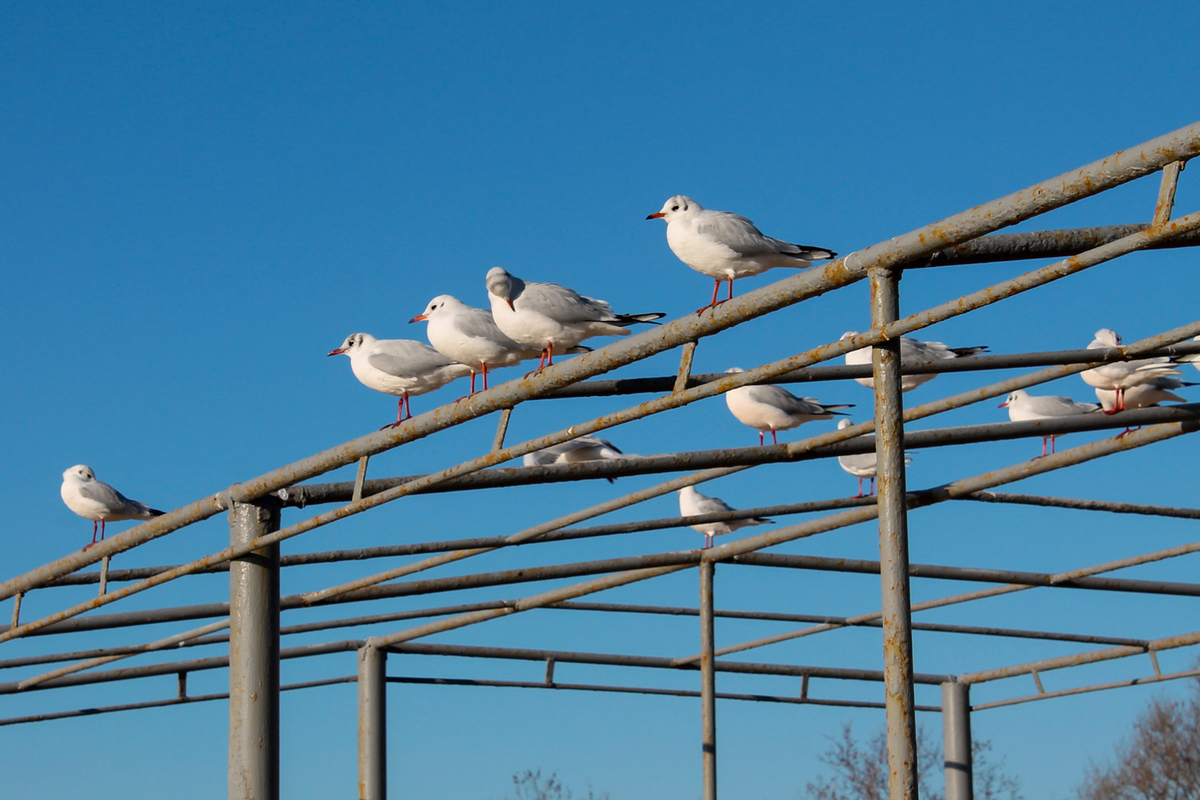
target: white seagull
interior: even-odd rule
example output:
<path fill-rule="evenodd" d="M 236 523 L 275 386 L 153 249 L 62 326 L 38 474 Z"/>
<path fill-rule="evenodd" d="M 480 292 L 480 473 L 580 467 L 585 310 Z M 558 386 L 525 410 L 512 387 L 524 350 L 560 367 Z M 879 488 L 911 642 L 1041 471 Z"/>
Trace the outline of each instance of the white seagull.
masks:
<path fill-rule="evenodd" d="M 764 433 L 769 430 L 772 435 L 773 443 L 777 444 L 776 431 L 791 429 L 809 421 L 831 419 L 839 409 L 852 407 L 852 404 L 824 405 L 814 398 L 800 398 L 777 386 L 771 385 L 751 385 L 737 388 L 725 393 L 726 402 L 730 411 L 739 421 L 759 431 L 760 447 L 763 443 Z M 742 373 L 743 369 L 734 367 L 726 370 L 726 374 Z"/>
<path fill-rule="evenodd" d="M 1186 398 L 1174 394 L 1171 390 L 1197 385 L 1171 376 L 1164 376 L 1126 390 L 1124 397 L 1124 409 L 1134 409 L 1155 406 L 1163 402 L 1187 402 Z M 1102 407 L 1106 412 L 1114 409 L 1116 402 L 1116 391 L 1096 388 L 1095 393 Z"/>
<path fill-rule="evenodd" d="M 80 464 L 67 469 L 63 474 L 63 481 L 60 492 L 64 502 L 71 511 L 84 518 L 93 521 L 93 541 L 83 549 L 95 545 L 98 527 L 100 540 L 104 540 L 105 522 L 138 519 L 148 519 L 163 515 L 162 511 L 151 508 L 143 503 L 131 500 L 109 485 L 96 479 L 93 471 L 90 467 Z"/>
<path fill-rule="evenodd" d="M 687 486 L 678 490 L 681 516 L 686 517 L 712 513 L 731 512 L 736 510 L 719 498 L 707 496 L 696 490 L 694 486 Z M 693 529 L 705 535 L 704 549 L 712 548 L 714 536 L 726 534 L 744 527 L 771 523 L 774 521 L 767 518 L 754 517 L 744 519 L 705 523 L 689 526 Z"/>
<path fill-rule="evenodd" d="M 471 368 L 471 396 L 475 393 L 475 377 L 477 372 L 482 374 L 483 390 L 488 389 L 488 369 L 516 365 L 525 360 L 539 357 L 541 349 L 519 344 L 504 334 L 497 326 L 490 311 L 469 306 L 451 295 L 439 295 L 431 300 L 424 311 L 409 322 L 428 321 L 427 336 L 433 348 L 446 357 Z M 571 354 L 588 352 L 590 348 L 576 347 L 566 351 Z"/>
<path fill-rule="evenodd" d="M 877 475 L 877 456 L 875 452 L 861 454 L 838 456 L 839 466 L 846 472 L 858 478 L 859 486 L 857 497 L 863 497 L 863 479 L 866 478 L 870 480 L 868 496 L 875 494 L 875 482 Z M 853 424 L 850 419 L 845 418 L 838 421 L 838 430 L 843 429 Z M 865 434 L 862 438 L 874 438 L 872 434 Z M 904 463 L 910 463 L 912 459 L 905 456 Z"/>
<path fill-rule="evenodd" d="M 1115 400 L 1113 408 L 1104 412 L 1112 414 L 1125 409 L 1125 392 L 1133 387 L 1152 382 L 1155 378 L 1181 374 L 1167 356 L 1110 363 L 1079 373 L 1081 378 L 1091 387 L 1115 392 Z M 1089 344 L 1087 349 L 1102 349 L 1122 346 L 1122 338 L 1112 329 L 1100 329 L 1095 334 L 1094 340 Z"/>
<path fill-rule="evenodd" d="M 1099 404 L 1078 402 L 1067 397 L 1057 396 L 1034 396 L 1023 390 L 1018 389 L 1009 394 L 1005 401 L 998 407 L 1007 408 L 1010 421 L 1016 422 L 1048 419 L 1092 413 L 1100 410 Z M 1046 456 L 1046 444 L 1048 439 L 1051 445 L 1051 453 L 1055 453 L 1055 442 L 1057 435 L 1043 437 L 1042 457 Z"/>
<path fill-rule="evenodd" d="M 669 199 L 659 212 L 648 215 L 646 219 L 663 219 L 667 224 L 667 241 L 674 254 L 689 267 L 716 280 L 710 304 L 699 311 L 716 306 L 721 281 L 728 281 L 728 300 L 733 298 L 733 281 L 738 278 L 756 275 L 776 267 L 809 268 L 813 261 L 834 258 L 836 253 L 822 248 L 796 245 L 763 235 L 749 219 L 733 213 L 706 209 L 690 198 L 678 195 Z"/>
<path fill-rule="evenodd" d="M 637 456 L 624 453 L 610 442 L 593 435 L 584 435 L 574 439 L 523 455 L 523 466 L 539 466 L 560 463 L 569 463 L 598 460 L 617 460 Z M 613 482 L 614 478 L 608 478 L 609 482 Z"/>
<path fill-rule="evenodd" d="M 383 428 L 394 427 L 412 416 L 409 397 L 431 392 L 458 378 L 471 374 L 471 367 L 450 360 L 424 343 L 407 339 L 379 340 L 367 333 L 356 333 L 347 337 L 340 347 L 328 353 L 328 357 L 345 353 L 350 358 L 353 373 L 362 384 L 377 391 L 399 397 L 397 420 Z"/>
<path fill-rule="evenodd" d="M 552 283 L 526 282 L 495 266 L 486 275 L 486 284 L 495 323 L 504 334 L 519 344 L 540 349 L 542 357 L 537 371 L 551 365 L 554 352 L 564 353 L 588 338 L 596 336 L 625 336 L 630 334 L 626 327 L 639 322 L 650 322 L 665 317 L 664 313 L 630 314 L 616 315 L 606 301 L 583 296 L 568 288 Z"/>
<path fill-rule="evenodd" d="M 901 336 L 901 365 L 929 364 L 944 360 L 976 355 L 988 351 L 988 346 L 952 348 L 940 342 L 927 342 Z M 901 392 L 907 392 L 937 377 L 936 373 L 903 375 L 901 379 Z M 844 362 L 848 365 L 872 364 L 872 348 L 866 347 L 846 353 Z M 874 390 L 873 377 L 854 379 L 859 383 Z M 839 338 L 842 340 L 859 335 L 858 331 L 848 331 Z"/>

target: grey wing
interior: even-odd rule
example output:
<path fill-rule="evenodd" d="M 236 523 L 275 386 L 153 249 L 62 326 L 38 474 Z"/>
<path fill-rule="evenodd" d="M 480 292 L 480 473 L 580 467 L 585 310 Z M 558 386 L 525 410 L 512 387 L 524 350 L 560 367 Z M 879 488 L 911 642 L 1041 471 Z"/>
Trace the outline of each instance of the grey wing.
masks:
<path fill-rule="evenodd" d="M 752 386 L 751 397 L 754 399 L 780 409 L 789 414 L 805 414 L 809 415 L 827 413 L 826 409 L 819 404 L 793 395 L 780 387 L 772 385 Z"/>
<path fill-rule="evenodd" d="M 470 308 L 468 313 L 457 316 L 457 326 L 460 332 L 468 336 L 482 338 L 507 344 L 512 341 L 502 333 L 496 325 L 490 311 L 474 308 Z M 513 342 L 513 346 L 519 348 L 520 346 Z"/>
<path fill-rule="evenodd" d="M 940 342 L 928 342 L 902 337 L 901 342 L 901 356 L 903 361 L 916 362 L 926 362 L 939 360 L 952 359 L 955 355 L 950 348 Z"/>
<path fill-rule="evenodd" d="M 696 231 L 725 245 L 738 254 L 744 256 L 753 256 L 779 252 L 798 252 L 799 248 L 786 242 L 764 236 L 749 219 L 729 212 L 713 212 L 708 214 L 696 224 Z"/>
<path fill-rule="evenodd" d="M 547 449 L 525 454 L 523 458 L 523 465 L 528 467 L 533 466 L 538 466 L 552 464 L 556 459 L 559 453 L 550 453 Z"/>
<path fill-rule="evenodd" d="M 402 377 L 414 376 L 457 363 L 442 355 L 428 345 L 412 340 L 386 340 L 377 343 L 376 349 L 367 357 L 367 363 L 372 367 L 393 376 Z"/>
<path fill-rule="evenodd" d="M 583 296 L 568 288 L 553 283 L 526 283 L 525 290 L 515 303 L 535 310 L 559 322 L 570 323 L 611 320 L 615 317 L 608 303 L 602 300 Z"/>
<path fill-rule="evenodd" d="M 90 481 L 79 485 L 78 493 L 85 498 L 102 504 L 109 512 L 118 513 L 129 511 L 133 513 L 138 513 L 148 508 L 143 504 L 132 501 L 107 484 L 99 481 Z"/>
<path fill-rule="evenodd" d="M 713 497 L 704 497 L 698 501 L 696 508 L 698 513 L 705 514 L 711 513 L 730 512 L 735 510 L 719 498 Z"/>

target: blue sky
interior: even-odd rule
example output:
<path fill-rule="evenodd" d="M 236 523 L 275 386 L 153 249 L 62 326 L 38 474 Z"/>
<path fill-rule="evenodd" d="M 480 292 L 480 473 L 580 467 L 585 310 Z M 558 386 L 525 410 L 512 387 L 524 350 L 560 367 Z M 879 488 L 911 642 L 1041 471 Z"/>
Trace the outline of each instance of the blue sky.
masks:
<path fill-rule="evenodd" d="M 483 276 L 492 265 L 608 299 L 618 311 L 687 314 L 707 299 L 712 285 L 670 254 L 660 222 L 643 219 L 674 193 L 751 217 L 768 235 L 849 253 L 1196 121 L 1196 4 L 1159 4 L 1152 20 L 1135 3 L 987 4 L 610 4 L 442 5 L 13 3 L 0 30 L 0 261 L 5 276 L 1 476 L 9 492 L 4 578 L 53 560 L 85 544 L 90 528 L 58 499 L 61 471 L 80 462 L 131 496 L 170 509 L 363 434 L 392 419 L 395 402 L 356 383 L 345 360 L 324 357 L 352 331 L 423 340 L 423 328 L 405 323 L 439 293 L 486 306 Z M 537 767 L 618 798 L 700 796 L 699 704 L 689 700 L 484 689 L 392 687 L 389 773 L 394 796 L 504 798 L 513 772 Z M 0 762 L 13 797 L 57 797 L 212 796 L 224 788 L 227 707 L 213 703 L 0 729 Z M 1009 352 L 1081 348 L 1104 326 L 1132 341 L 1195 320 L 1194 253 L 1173 251 L 1131 257 L 935 328 L 921 337 Z M 1042 571 L 1068 569 L 1191 541 L 1191 523 L 973 505 L 925 509 L 912 514 L 912 561 Z M 1176 686 L 1103 693 L 975 714 L 974 724 L 1035 800 L 1065 797 L 1090 760 L 1102 760 L 1147 700 Z M 288 542 L 286 553 L 507 533 L 656 482 L 634 479 L 407 500 Z M 723 703 L 718 709 L 721 791 L 741 798 L 792 798 L 822 769 L 816 758 L 846 719 L 866 734 L 883 722 L 877 711 Z M 1154 637 L 1194 630 L 1193 600 L 1036 591 L 922 615 L 920 620 Z M 354 687 L 288 693 L 283 702 L 283 792 L 288 798 L 344 796 L 355 782 Z M 437 637 L 436 641 L 671 655 L 696 651 L 695 623 L 545 611 Z M 697 372 L 763 364 L 867 327 L 866 286 L 855 286 L 741 327 L 697 349 Z M 1183 439 L 1019 484 L 1013 491 L 1186 506 L 1192 440 Z M 878 608 L 877 578 L 718 570 L 718 607 L 848 615 Z M 751 445 L 755 438 L 715 399 L 611 433 L 616 444 L 643 453 Z M 764 467 L 712 483 L 705 491 L 744 507 L 848 495 L 856 482 L 826 462 Z M 959 673 L 1074 651 L 1073 647 L 926 635 L 916 638 L 917 670 Z M 695 547 L 700 536 L 685 529 L 480 557 L 459 573 Z M 411 474 L 454 464 L 489 448 L 495 423 L 484 419 L 374 459 L 372 475 Z M 908 485 L 931 486 L 1034 456 L 1036 440 L 917 453 Z M 762 650 L 749 658 L 877 669 L 878 633 L 855 629 Z M 1024 225 L 1032 229 L 1146 221 L 1158 184 L 1152 177 Z M 174 680 L 4 697 L 2 717 L 170 696 Z M 1018 274 L 1005 265 L 910 272 L 901 287 L 907 313 Z M 116 560 L 116 567 L 174 563 L 217 551 L 228 541 L 225 520 L 218 517 Z M 556 430 L 637 401 L 600 399 L 542 404 L 515 413 L 510 441 Z M 540 666 L 391 658 L 390 674 L 540 679 Z M 864 525 L 784 547 L 781 552 L 877 558 L 874 529 Z M 178 627 L 4 644 L 1 656 L 149 641 Z M 197 577 L 127 601 L 118 610 L 223 600 L 225 580 Z M 597 600 L 695 605 L 694 572 L 598 596 Z M 560 668 L 559 680 L 695 687 L 694 677 Z M 1045 677 L 1048 690 L 1150 673 L 1147 658 Z M 322 587 L 375 570 L 361 564 L 290 571 L 285 593 Z M 352 673 L 349 654 L 284 665 L 285 683 Z M 945 376 L 905 397 L 914 404 L 992 381 L 991 377 Z M 870 392 L 852 383 L 815 386 L 811 393 L 870 414 Z M 1123 572 L 1122 577 L 1190 581 L 1194 562 L 1179 560 Z M 918 424 L 919 428 L 1005 419 L 992 402 Z M 426 599 L 287 616 L 285 623 L 422 606 Z M 63 589 L 33 594 L 24 615 L 54 610 L 86 595 Z M 796 694 L 792 682 L 729 678 L 721 690 Z M 776 624 L 719 624 L 719 643 L 778 632 Z M 676 503 L 669 496 L 612 516 L 613 521 L 673 515 Z M 817 695 L 878 700 L 879 686 L 823 684 Z M 437 605 L 533 594 L 519 587 L 435 598 Z M 1070 377 L 1039 391 L 1091 400 L 1089 388 Z M 461 382 L 413 402 L 418 414 L 465 391 Z M 1196 210 L 1196 175 L 1182 175 L 1178 213 Z M 1014 684 L 976 689 L 977 703 L 1033 690 Z M 674 355 L 620 373 L 656 376 L 674 371 Z M 223 691 L 225 673 L 192 677 L 191 692 Z M 1164 671 L 1189 667 L 1195 652 L 1162 654 Z M 915 582 L 916 601 L 961 590 Z M 787 276 L 773 273 L 739 282 L 738 293 Z M 345 638 L 389 631 L 351 628 Z"/>

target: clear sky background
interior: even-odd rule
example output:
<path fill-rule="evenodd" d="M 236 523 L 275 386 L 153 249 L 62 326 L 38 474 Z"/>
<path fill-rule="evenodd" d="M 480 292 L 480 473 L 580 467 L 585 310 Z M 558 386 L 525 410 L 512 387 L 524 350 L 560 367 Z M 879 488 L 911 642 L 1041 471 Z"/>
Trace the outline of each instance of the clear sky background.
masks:
<path fill-rule="evenodd" d="M 674 193 L 751 217 L 768 235 L 849 253 L 1196 121 L 1199 11 L 1194 3 L 1016 3 L 474 4 L 8 3 L 0 30 L 0 253 L 5 289 L 1 325 L 5 579 L 85 545 L 92 527 L 59 501 L 61 471 L 82 462 L 130 496 L 167 510 L 374 430 L 394 417 L 395 401 L 358 384 L 345 359 L 324 357 L 351 332 L 424 339 L 423 327 L 405 323 L 441 292 L 484 307 L 483 276 L 492 265 L 608 299 L 618 311 L 688 314 L 708 298 L 712 282 L 683 266 L 667 248 L 662 222 L 644 220 Z M 514 772 L 536 767 L 618 799 L 700 796 L 699 702 L 684 699 L 469 688 L 390 688 L 389 774 L 393 797 L 504 798 Z M 210 798 L 225 793 L 227 706 L 212 703 L 0 729 L 0 773 L 12 798 Z M 1195 253 L 1174 251 L 1133 256 L 930 330 L 921 337 L 1007 353 L 1084 347 L 1103 326 L 1133 341 L 1196 319 Z M 912 561 L 1051 572 L 1193 541 L 1194 522 L 970 505 L 917 510 L 912 519 Z M 1034 800 L 1066 797 L 1090 761 L 1103 760 L 1153 694 L 1183 692 L 1180 684 L 1094 694 L 977 713 L 973 723 Z M 505 533 L 656 483 L 648 477 L 407 500 L 287 542 L 285 554 Z M 866 735 L 882 725 L 882 712 L 726 702 L 719 706 L 720 788 L 730 798 L 793 798 L 823 769 L 817 758 L 847 719 Z M 1195 630 L 1195 599 L 1037 590 L 920 615 L 921 620 L 1153 638 Z M 293 798 L 350 797 L 356 780 L 354 686 L 288 693 L 283 700 L 283 796 Z M 435 641 L 678 656 L 698 650 L 696 623 L 545 610 L 437 637 Z M 697 372 L 758 365 L 868 327 L 865 285 L 799 305 L 700 344 Z M 1190 437 L 1020 483 L 1014 491 L 1192 506 Z M 850 616 L 879 608 L 878 578 L 727 568 L 718 569 L 717 607 Z M 750 445 L 756 438 L 715 399 L 610 433 L 617 445 L 642 454 Z M 738 508 L 851 495 L 856 481 L 827 462 L 758 468 L 705 487 Z M 698 547 L 700 535 L 684 529 L 487 555 L 437 576 Z M 959 673 L 1079 651 L 1075 646 L 918 634 L 917 671 Z M 454 464 L 490 448 L 495 420 L 487 418 L 373 459 L 372 476 L 414 474 Z M 882 651 L 876 630 L 837 632 L 738 656 L 750 660 L 879 669 Z M 916 452 L 908 486 L 930 487 L 1034 456 L 1037 440 Z M 0 699 L 1 717 L 170 697 L 176 682 L 168 678 Z M 1159 184 L 1155 176 L 1024 225 L 1031 229 L 1148 221 Z M 913 271 L 902 282 L 903 311 L 915 312 L 1038 264 Z M 229 539 L 220 516 L 115 560 L 114 567 L 176 563 L 219 550 Z M 639 401 L 620 398 L 538 404 L 515 413 L 509 441 L 549 432 Z M 392 657 L 389 674 L 541 680 L 542 666 Z M 529 585 L 287 615 L 284 623 L 535 594 Z M 5 643 L 0 657 L 155 640 L 192 625 Z M 225 600 L 225 577 L 187 580 L 114 606 L 112 611 Z M 875 528 L 867 524 L 780 548 L 781 552 L 877 558 Z M 593 599 L 695 606 L 692 571 Z M 698 688 L 696 676 L 558 667 L 557 680 Z M 1145 657 L 1043 676 L 1048 690 L 1151 674 Z M 284 593 L 326 586 L 383 568 L 377 563 L 289 570 Z M 353 673 L 348 654 L 283 665 L 284 683 Z M 812 393 L 869 416 L 871 392 L 851 383 L 814 385 Z M 905 397 L 916 404 L 1002 377 L 947 375 Z M 1121 577 L 1194 581 L 1196 557 L 1120 572 Z M 798 695 L 798 681 L 720 677 L 719 690 Z M 993 401 L 916 425 L 920 428 L 1005 420 Z M 90 594 L 63 589 L 33 593 L 22 617 L 50 612 Z M 881 686 L 813 682 L 813 696 L 880 700 Z M 784 631 L 777 623 L 719 623 L 719 644 Z M 1028 678 L 975 689 L 975 703 L 1033 692 Z M 602 521 L 664 517 L 678 512 L 666 496 Z M 388 633 L 399 624 L 289 638 L 284 645 Z M 1195 166 L 1182 174 L 1178 213 L 1197 209 Z M 462 382 L 412 401 L 418 414 L 465 392 Z M 628 376 L 673 373 L 672 354 L 621 371 Z M 915 582 L 915 601 L 961 592 L 960 584 Z M 191 676 L 191 693 L 224 691 L 226 672 Z M 1078 377 L 1036 391 L 1093 399 Z M 1190 667 L 1195 650 L 1162 654 L 1165 672 Z M 778 272 L 738 282 L 739 293 L 788 276 Z M 168 660 L 219 654 L 210 647 L 170 653 Z M 920 689 L 917 702 L 937 705 L 937 689 Z M 924 726 L 940 737 L 940 716 L 924 714 Z"/>

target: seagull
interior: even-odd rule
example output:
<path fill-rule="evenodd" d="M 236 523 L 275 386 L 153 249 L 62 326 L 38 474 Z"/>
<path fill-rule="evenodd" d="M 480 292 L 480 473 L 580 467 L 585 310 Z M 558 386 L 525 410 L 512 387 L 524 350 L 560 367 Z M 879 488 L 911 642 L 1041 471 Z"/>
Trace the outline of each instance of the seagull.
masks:
<path fill-rule="evenodd" d="M 1126 409 L 1125 392 L 1133 387 L 1149 383 L 1158 378 L 1181 374 L 1168 357 L 1151 358 L 1109 363 L 1079 373 L 1081 378 L 1091 387 L 1115 392 L 1115 402 L 1112 409 L 1106 409 L 1105 413 L 1111 414 Z M 1112 329 L 1100 329 L 1095 334 L 1094 340 L 1089 344 L 1087 349 L 1102 349 L 1122 346 L 1122 338 Z"/>
<path fill-rule="evenodd" d="M 1068 397 L 1056 396 L 1034 396 L 1023 390 L 1018 389 L 1009 394 L 1005 401 L 998 407 L 1007 408 L 1010 421 L 1017 422 L 1047 419 L 1091 413 L 1100 410 L 1099 404 L 1077 402 Z M 1042 457 L 1046 456 L 1046 444 L 1048 439 L 1051 445 L 1051 454 L 1055 453 L 1055 442 L 1057 435 L 1043 437 Z"/>
<path fill-rule="evenodd" d="M 724 394 L 730 411 L 739 421 L 759 431 L 760 443 L 762 447 L 765 432 L 769 430 L 772 434 L 773 443 L 777 445 L 776 431 L 794 428 L 808 421 L 831 419 L 839 409 L 852 407 L 853 404 L 824 405 L 814 398 L 800 398 L 775 385 L 750 385 L 733 389 Z M 734 367 L 726 370 L 726 374 L 742 373 L 743 369 Z"/>
<path fill-rule="evenodd" d="M 483 390 L 488 389 L 488 371 L 497 367 L 514 366 L 525 360 L 540 357 L 540 349 L 519 344 L 504 334 L 497 326 L 490 311 L 469 306 L 451 295 L 439 295 L 431 300 L 424 311 L 409 322 L 428 321 L 427 336 L 434 349 L 444 356 L 471 368 L 471 382 L 470 395 L 474 395 L 476 373 L 482 373 Z M 571 354 L 589 352 L 589 348 L 579 346 L 566 351 Z"/>
<path fill-rule="evenodd" d="M 1124 405 L 1127 410 L 1155 406 L 1163 402 L 1187 402 L 1186 398 L 1173 394 L 1171 390 L 1197 384 L 1169 376 L 1164 376 L 1126 390 L 1124 397 Z M 1116 391 L 1096 388 L 1095 393 L 1103 409 L 1107 412 L 1115 407 Z"/>
<path fill-rule="evenodd" d="M 678 490 L 681 516 L 685 517 L 724 512 L 731 512 L 736 510 L 719 498 L 707 496 L 696 490 L 694 486 L 687 486 Z M 774 523 L 768 518 L 754 517 L 743 519 L 705 523 L 689 526 L 706 536 L 704 549 L 712 548 L 714 536 L 726 534 L 744 527 Z"/>
<path fill-rule="evenodd" d="M 328 356 L 344 354 L 350 358 L 353 372 L 360 382 L 374 390 L 399 397 L 397 420 L 381 429 L 394 427 L 412 416 L 409 397 L 434 391 L 455 379 L 472 373 L 469 366 L 453 362 L 424 343 L 408 339 L 380 340 L 367 333 L 356 333 L 347 337 L 340 347 L 329 352 Z"/>
<path fill-rule="evenodd" d="M 663 219 L 667 224 L 667 241 L 674 254 L 689 267 L 716 280 L 710 305 L 700 308 L 697 313 L 718 305 L 717 296 L 722 281 L 728 281 L 728 299 L 733 299 L 733 281 L 738 278 L 756 275 L 776 267 L 809 268 L 813 261 L 834 258 L 836 253 L 822 248 L 796 245 L 763 235 L 749 219 L 733 213 L 706 209 L 690 198 L 678 195 L 669 199 L 659 212 L 648 215 L 647 219 Z"/>
<path fill-rule="evenodd" d="M 526 282 L 495 266 L 486 275 L 486 284 L 495 323 L 504 334 L 522 345 L 541 349 L 542 355 L 537 372 L 551 365 L 554 352 L 566 352 L 587 338 L 598 336 L 626 336 L 631 333 L 625 327 L 640 322 L 651 322 L 667 315 L 660 313 L 616 315 L 606 301 L 583 296 L 568 288 L 552 283 Z"/>
<path fill-rule="evenodd" d="M 143 503 L 131 500 L 109 485 L 96 480 L 94 472 L 90 467 L 80 464 L 67 469 L 63 474 L 63 481 L 60 492 L 64 502 L 71 511 L 84 518 L 93 521 L 93 540 L 85 549 L 97 543 L 97 525 L 100 541 L 104 539 L 106 522 L 136 519 L 147 519 L 163 515 L 163 511 L 151 508 Z"/>
<path fill-rule="evenodd" d="M 861 454 L 838 456 L 839 466 L 846 472 L 858 478 L 859 484 L 859 491 L 856 497 L 863 497 L 863 478 L 870 478 L 870 489 L 868 496 L 875 494 L 875 482 L 877 475 L 877 455 L 873 452 Z M 853 424 L 850 419 L 845 418 L 838 421 L 838 429 L 841 430 Z M 911 463 L 911 458 L 905 457 L 904 463 Z M 870 433 L 861 438 L 875 438 Z"/>
<path fill-rule="evenodd" d="M 988 351 L 988 346 L 951 348 L 940 342 L 926 342 L 906 337 L 901 337 L 901 365 L 928 364 L 943 360 L 972 356 Z M 937 377 L 937 373 L 903 375 L 901 379 L 901 392 L 907 392 Z M 844 362 L 848 365 L 872 364 L 872 347 L 866 347 L 846 353 Z M 874 390 L 873 377 L 854 379 L 859 383 Z M 848 331 L 839 338 L 842 340 L 859 335 L 858 331 Z"/>
<path fill-rule="evenodd" d="M 585 435 L 536 451 L 524 455 L 523 464 L 528 467 L 562 463 L 571 463 L 598 460 L 616 460 L 637 456 L 624 453 L 610 442 L 593 435 Z M 608 478 L 609 483 L 613 482 L 614 478 Z"/>

